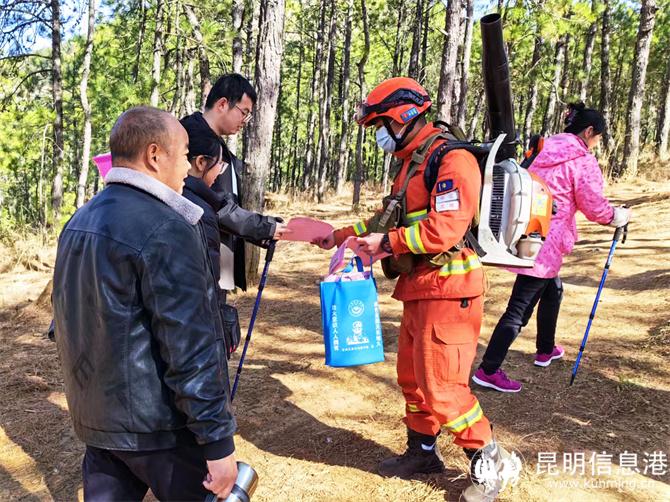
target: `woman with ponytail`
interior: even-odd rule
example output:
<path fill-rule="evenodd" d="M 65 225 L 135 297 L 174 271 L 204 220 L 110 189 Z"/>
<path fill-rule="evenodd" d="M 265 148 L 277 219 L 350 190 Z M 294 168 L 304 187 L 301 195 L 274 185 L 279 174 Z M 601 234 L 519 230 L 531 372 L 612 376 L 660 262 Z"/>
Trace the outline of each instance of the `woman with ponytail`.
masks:
<path fill-rule="evenodd" d="M 555 345 L 555 332 L 563 291 L 562 284 L 559 274 L 563 257 L 570 253 L 577 238 L 575 215 L 578 209 L 591 221 L 604 225 L 619 227 L 627 223 L 630 217 L 630 210 L 623 207 L 613 207 L 603 194 L 603 176 L 597 161 L 590 151 L 598 145 L 606 126 L 603 116 L 598 111 L 588 108 L 582 103 L 569 105 L 564 121 L 565 127 L 564 132 L 547 138 L 542 149 L 529 169 L 545 181 L 552 193 L 557 209 L 552 219 L 549 233 L 532 269 L 513 269 L 517 276 L 506 311 L 500 319 L 492 335 L 480 366 L 473 376 L 473 381 L 482 386 L 505 392 L 519 392 L 522 387 L 520 382 L 510 379 L 501 368 L 509 348 L 523 327 L 528 323 L 536 305 L 538 305 L 535 366 L 548 367 L 552 361 L 563 357 L 564 351 L 560 345 Z"/>

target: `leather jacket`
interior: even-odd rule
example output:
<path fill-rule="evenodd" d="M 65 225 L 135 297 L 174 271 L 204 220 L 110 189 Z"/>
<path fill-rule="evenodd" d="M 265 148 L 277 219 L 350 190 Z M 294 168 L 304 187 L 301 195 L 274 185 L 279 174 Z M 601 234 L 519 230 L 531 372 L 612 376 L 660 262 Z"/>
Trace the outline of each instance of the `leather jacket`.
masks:
<path fill-rule="evenodd" d="M 228 374 L 222 324 L 218 306 L 217 289 L 205 243 L 200 208 L 153 178 L 133 170 L 114 167 L 107 175 L 105 189 L 74 214 L 60 235 L 54 275 L 53 301 L 56 337 L 64 378 L 67 401 L 77 435 L 86 444 L 106 449 L 139 451 L 169 448 L 185 443 L 201 445 L 205 459 L 219 459 L 234 451 L 233 439 L 236 423 L 230 408 Z"/>

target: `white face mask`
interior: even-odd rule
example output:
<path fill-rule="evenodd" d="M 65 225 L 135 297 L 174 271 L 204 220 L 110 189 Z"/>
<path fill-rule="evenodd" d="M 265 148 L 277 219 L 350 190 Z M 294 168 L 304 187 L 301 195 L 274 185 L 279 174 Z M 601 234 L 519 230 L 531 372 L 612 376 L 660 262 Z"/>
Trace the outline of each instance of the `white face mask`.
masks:
<path fill-rule="evenodd" d="M 378 146 L 384 151 L 388 153 L 395 153 L 397 146 L 396 141 L 392 138 L 385 126 L 382 126 L 377 129 L 376 134 L 376 141 Z"/>

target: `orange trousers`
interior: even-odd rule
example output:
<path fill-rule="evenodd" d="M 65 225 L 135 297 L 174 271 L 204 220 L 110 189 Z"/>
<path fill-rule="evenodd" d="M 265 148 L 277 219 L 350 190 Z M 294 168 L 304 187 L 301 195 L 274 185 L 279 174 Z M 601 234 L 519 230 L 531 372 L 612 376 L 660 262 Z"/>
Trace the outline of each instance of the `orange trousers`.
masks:
<path fill-rule="evenodd" d="M 425 434 L 436 435 L 444 427 L 453 435 L 455 444 L 465 448 L 480 448 L 491 442 L 492 438 L 490 423 L 484 415 L 478 401 L 469 388 L 469 375 L 476 352 L 483 311 L 482 296 L 470 299 L 450 299 L 405 301 L 399 336 L 397 365 L 398 381 L 406 400 L 406 415 L 404 421 L 409 429 Z"/>

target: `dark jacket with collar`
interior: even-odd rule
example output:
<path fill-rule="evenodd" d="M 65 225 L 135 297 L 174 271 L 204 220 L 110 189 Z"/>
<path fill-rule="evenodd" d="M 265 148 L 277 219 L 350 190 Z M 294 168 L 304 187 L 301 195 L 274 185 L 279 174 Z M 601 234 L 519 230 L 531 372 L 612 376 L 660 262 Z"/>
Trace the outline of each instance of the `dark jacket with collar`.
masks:
<path fill-rule="evenodd" d="M 229 163 L 230 167 L 214 181 L 212 188 L 222 199 L 227 199 L 228 203 L 223 203 L 219 215 L 219 223 L 221 234 L 221 243 L 233 251 L 234 255 L 234 275 L 235 285 L 245 291 L 247 286 L 245 267 L 245 240 L 255 244 L 262 244 L 272 238 L 274 234 L 277 220 L 270 216 L 265 216 L 242 208 L 243 201 L 240 194 L 241 186 L 241 174 L 245 168 L 243 162 L 230 152 L 224 140 L 213 131 L 200 111 L 179 120 L 190 134 L 212 135 L 222 144 L 224 160 Z M 237 193 L 233 193 L 233 176 L 238 189 Z"/>
<path fill-rule="evenodd" d="M 207 247 L 211 262 L 215 279 L 218 284 L 220 276 L 220 250 L 221 240 L 219 226 L 216 212 L 221 208 L 223 202 L 223 198 L 209 187 L 202 179 L 190 175 L 186 178 L 182 195 L 189 200 L 203 209 L 203 214 L 201 220 L 206 239 Z"/>
<path fill-rule="evenodd" d="M 234 451 L 233 439 L 236 423 L 230 408 L 228 374 L 216 285 L 204 241 L 200 208 L 153 178 L 129 169 L 113 168 L 106 177 L 107 187 L 73 215 L 60 236 L 54 274 L 53 303 L 57 345 L 63 372 L 68 405 L 77 435 L 86 444 L 106 449 L 140 451 L 170 448 L 180 444 L 198 442 L 206 459 L 223 458 Z"/>

